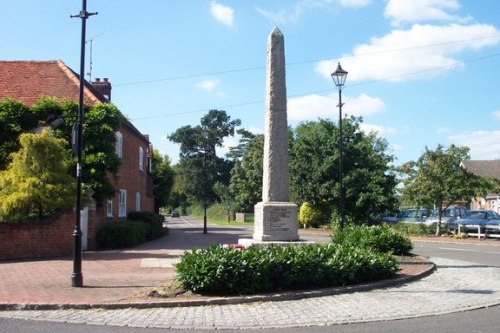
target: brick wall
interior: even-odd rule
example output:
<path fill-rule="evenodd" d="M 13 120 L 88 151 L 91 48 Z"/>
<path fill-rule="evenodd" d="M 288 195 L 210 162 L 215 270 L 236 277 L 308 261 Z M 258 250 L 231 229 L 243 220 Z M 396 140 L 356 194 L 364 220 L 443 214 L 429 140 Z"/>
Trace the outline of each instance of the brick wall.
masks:
<path fill-rule="evenodd" d="M 118 178 L 114 185 L 117 191 L 117 195 L 113 200 L 113 218 L 118 216 L 118 190 L 123 189 L 127 190 L 126 210 L 127 212 L 135 211 L 136 193 L 139 192 L 141 196 L 141 211 L 154 211 L 153 183 L 152 178 L 148 170 L 148 156 L 149 143 L 142 134 L 124 124 L 120 129 L 123 139 L 122 164 L 118 173 Z M 143 170 L 139 170 L 139 147 L 142 147 L 143 157 Z"/>
<path fill-rule="evenodd" d="M 32 221 L 19 223 L 7 222 L 0 222 L 0 260 L 36 258 L 62 256 L 71 254 L 73 246 L 73 233 L 75 222 L 75 214 L 70 210 L 62 214 L 57 218 L 40 221 Z"/>

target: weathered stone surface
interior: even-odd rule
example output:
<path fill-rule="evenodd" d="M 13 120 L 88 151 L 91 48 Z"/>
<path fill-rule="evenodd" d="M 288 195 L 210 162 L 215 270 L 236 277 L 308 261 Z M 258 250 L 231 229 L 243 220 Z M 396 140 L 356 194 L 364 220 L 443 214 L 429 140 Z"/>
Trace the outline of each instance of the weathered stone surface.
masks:
<path fill-rule="evenodd" d="M 253 239 L 259 241 L 295 241 L 299 239 L 298 233 L 297 212 L 297 206 L 295 203 L 285 202 L 260 202 L 255 207 L 255 222 Z"/>
<path fill-rule="evenodd" d="M 262 202 L 289 202 L 289 182 L 288 149 L 287 101 L 286 92 L 284 40 L 283 35 L 279 29 L 275 27 L 269 36 L 268 40 L 267 63 L 266 92 L 265 136 L 264 151 L 263 183 Z"/>
<path fill-rule="evenodd" d="M 266 83 L 265 141 L 264 145 L 262 201 L 255 206 L 255 220 L 253 241 L 298 241 L 297 205 L 289 202 L 289 177 L 288 154 L 288 135 L 285 63 L 284 42 L 283 35 L 279 29 L 275 27 L 269 36 L 268 41 Z"/>

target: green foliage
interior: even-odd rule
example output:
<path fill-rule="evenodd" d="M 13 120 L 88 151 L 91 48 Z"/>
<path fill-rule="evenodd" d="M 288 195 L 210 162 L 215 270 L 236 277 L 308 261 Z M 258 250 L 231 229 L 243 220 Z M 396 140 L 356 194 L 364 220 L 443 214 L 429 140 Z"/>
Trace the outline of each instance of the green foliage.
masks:
<path fill-rule="evenodd" d="M 337 231 L 332 237 L 332 242 L 336 244 L 341 244 L 349 246 L 365 248 L 369 251 L 372 251 L 384 253 L 391 253 L 397 255 L 408 255 L 413 247 L 411 241 L 406 237 L 391 228 L 380 226 L 357 226 L 353 225 L 343 229 L 342 231 Z"/>
<path fill-rule="evenodd" d="M 109 174 L 116 176 L 121 161 L 115 153 L 115 133 L 125 118 L 113 104 L 107 103 L 98 103 L 91 107 L 85 106 L 83 161 L 83 172 L 82 177 L 84 189 L 90 188 L 95 192 L 93 197 L 100 206 L 105 199 L 115 195 L 115 189 L 109 179 Z M 25 107 L 21 102 L 10 99 L 6 99 L 0 102 L 0 171 L 6 167 L 9 154 L 19 149 L 18 137 L 22 133 L 30 131 L 40 124 L 44 124 L 49 115 L 60 115 L 64 121 L 62 125 L 53 131 L 54 135 L 65 140 L 65 147 L 68 152 L 66 156 L 67 172 L 72 175 L 76 169 L 76 157 L 71 151 L 71 138 L 72 128 L 77 119 L 78 105 L 75 101 L 64 99 L 58 99 L 50 97 L 41 97 L 32 107 Z"/>
<path fill-rule="evenodd" d="M 231 176 L 230 189 L 234 195 L 235 209 L 242 212 L 253 212 L 254 205 L 260 201 L 262 197 L 262 181 L 263 161 L 264 135 L 257 135 L 248 141 L 243 151 L 243 157 L 241 161 L 237 160 L 231 172 Z"/>
<path fill-rule="evenodd" d="M 38 119 L 31 109 L 25 106 L 19 101 L 10 98 L 6 98 L 0 101 L 0 170 L 6 169 L 10 160 L 10 155 L 20 149 L 20 144 L 18 138 L 21 133 L 29 131 L 36 127 L 38 123 Z"/>
<path fill-rule="evenodd" d="M 169 139 L 173 142 L 180 144 L 180 160 L 176 170 L 176 182 L 175 187 L 178 192 L 184 194 L 189 200 L 208 205 L 217 200 L 217 196 L 212 188 L 216 182 L 220 182 L 224 184 L 228 184 L 230 179 L 230 171 L 233 166 L 231 161 L 217 157 L 216 152 L 216 147 L 222 147 L 223 143 L 225 137 L 234 135 L 236 127 L 240 125 L 240 120 L 231 120 L 225 111 L 219 110 L 210 110 L 209 113 L 202 118 L 199 125 L 194 127 L 190 126 L 183 126 L 170 135 Z"/>
<path fill-rule="evenodd" d="M 152 162 L 152 175 L 154 186 L 153 190 L 154 198 L 154 207 L 155 213 L 159 213 L 160 208 L 167 206 L 174 183 L 174 171 L 170 164 L 170 160 L 168 156 L 162 156 L 159 151 L 153 149 Z"/>
<path fill-rule="evenodd" d="M 400 223 L 390 224 L 389 227 L 405 235 L 426 236 L 435 234 L 436 228 L 435 224 L 429 226 L 423 223 L 406 223 L 398 222 Z"/>
<path fill-rule="evenodd" d="M 97 242 L 100 249 L 111 249 L 131 247 L 142 243 L 146 241 L 147 227 L 145 223 L 134 221 L 124 221 L 122 222 L 110 223 L 103 226 L 97 233 Z"/>
<path fill-rule="evenodd" d="M 398 264 L 389 254 L 375 253 L 364 249 L 332 244 L 324 245 L 305 245 L 285 247 L 266 246 L 262 247 L 251 247 L 243 249 L 225 248 L 215 245 L 203 250 L 195 250 L 185 253 L 181 258 L 181 262 L 176 266 L 178 279 L 185 289 L 197 292 L 232 294 L 249 294 L 259 292 L 298 289 L 306 287 L 327 287 L 372 281 L 387 278 L 394 276 L 398 268 Z"/>
<path fill-rule="evenodd" d="M 161 215 L 151 212 L 129 212 L 127 218 L 130 221 L 135 221 L 144 223 L 146 228 L 146 239 L 151 240 L 156 239 L 163 236 L 167 233 L 167 229 L 163 227 L 163 218 Z"/>
<path fill-rule="evenodd" d="M 376 137 L 374 133 L 366 134 L 359 128 L 363 119 L 351 117 L 343 120 L 343 134 L 344 206 L 344 211 L 346 218 L 350 218 L 358 224 L 365 223 L 372 223 L 381 212 L 393 209 L 396 202 L 395 196 L 396 180 L 395 174 L 390 166 L 394 156 L 387 153 L 387 141 Z M 338 212 L 340 192 L 339 180 L 339 155 L 338 144 L 339 132 L 338 127 L 330 120 L 321 120 L 314 122 L 305 122 L 296 127 L 291 145 L 290 158 L 290 165 L 291 187 L 293 197 L 296 202 L 309 202 L 313 204 L 325 201 Z"/>
<path fill-rule="evenodd" d="M 300 206 L 298 219 L 300 224 L 305 228 L 311 227 L 315 228 L 328 223 L 329 217 L 329 210 L 327 205 L 320 203 L 314 205 L 308 202 L 305 202 Z"/>
<path fill-rule="evenodd" d="M 416 206 L 431 207 L 435 205 L 441 209 L 446 202 L 449 205 L 456 201 L 477 196 L 485 196 L 488 187 L 491 183 L 478 176 L 471 173 L 461 166 L 462 161 L 470 159 L 468 154 L 469 150 L 467 147 L 459 147 L 452 145 L 447 149 L 440 144 L 435 150 L 431 150 L 426 147 L 425 151 L 416 162 L 411 161 L 405 164 L 401 167 L 401 172 L 407 176 L 403 180 L 404 183 L 403 194 L 407 201 L 412 201 Z M 440 221 L 437 223 L 436 234 L 440 235 Z"/>
<path fill-rule="evenodd" d="M 69 207 L 73 204 L 75 195 L 74 188 L 75 180 L 66 173 L 66 152 L 64 148 L 64 140 L 55 138 L 50 131 L 46 130 L 39 134 L 20 134 L 20 141 L 21 149 L 17 152 L 11 154 L 12 160 L 7 170 L 0 172 L 0 220 L 20 220 L 36 218 L 40 219 L 54 215 L 58 212 Z"/>

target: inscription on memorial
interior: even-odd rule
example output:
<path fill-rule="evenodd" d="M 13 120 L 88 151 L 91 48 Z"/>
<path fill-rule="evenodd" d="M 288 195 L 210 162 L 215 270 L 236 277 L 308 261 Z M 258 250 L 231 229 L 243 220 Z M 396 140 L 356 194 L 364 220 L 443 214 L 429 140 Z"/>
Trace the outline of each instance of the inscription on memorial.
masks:
<path fill-rule="evenodd" d="M 266 221 L 270 231 L 286 231 L 290 230 L 288 223 L 289 217 L 290 219 L 291 214 L 290 210 L 286 208 L 274 208 L 269 211 L 268 217 L 268 221 Z"/>

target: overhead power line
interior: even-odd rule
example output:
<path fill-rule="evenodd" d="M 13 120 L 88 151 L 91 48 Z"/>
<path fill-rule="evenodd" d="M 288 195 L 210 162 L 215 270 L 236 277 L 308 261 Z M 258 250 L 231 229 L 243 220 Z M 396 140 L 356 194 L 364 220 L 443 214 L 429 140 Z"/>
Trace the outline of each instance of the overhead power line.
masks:
<path fill-rule="evenodd" d="M 114 84 L 114 87 L 136 85 L 158 83 L 162 82 L 196 78 L 230 74 L 235 73 L 246 72 L 265 69 L 265 66 L 257 66 L 255 67 L 251 67 L 232 69 L 220 71 L 203 73 L 180 75 L 163 78 L 138 81 Z M 366 53 L 349 56 L 348 58 L 355 58 L 383 54 L 393 53 L 413 50 L 427 48 L 450 45 L 488 39 L 500 39 L 500 35 L 492 35 L 490 36 L 480 37 L 476 38 L 445 42 L 421 45 L 409 47 L 392 49 Z M 314 63 L 322 61 L 329 61 L 341 58 L 341 56 L 336 56 L 338 57 L 321 58 L 291 62 L 286 64 L 286 66 L 295 66 L 305 64 Z"/>
<path fill-rule="evenodd" d="M 348 85 L 344 87 L 344 89 L 371 84 L 378 82 L 391 81 L 400 78 L 424 74 L 425 73 L 433 72 L 457 66 L 457 64 L 435 67 L 424 70 L 406 73 L 379 79 L 365 81 Z M 205 112 L 209 109 L 207 107 L 202 109 L 197 109 L 188 111 L 154 115 L 134 118 L 130 120 L 140 120 L 175 116 Z M 264 103 L 264 100 L 255 100 L 257 101 L 252 101 L 226 105 L 217 107 L 217 109 L 224 109 L 233 108 L 255 104 Z M 299 94 L 289 95 L 288 98 L 294 98 L 312 94 L 317 94 L 331 92 L 333 88 L 305 92 Z M 461 63 L 471 63 L 481 61 L 483 60 L 500 56 L 500 53 L 496 53 L 485 56 L 462 61 Z"/>

